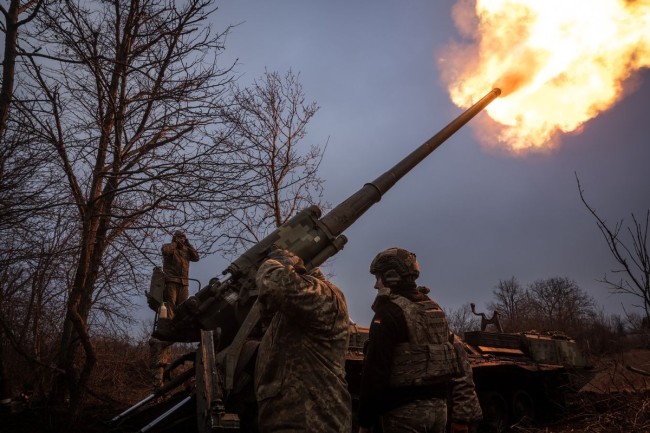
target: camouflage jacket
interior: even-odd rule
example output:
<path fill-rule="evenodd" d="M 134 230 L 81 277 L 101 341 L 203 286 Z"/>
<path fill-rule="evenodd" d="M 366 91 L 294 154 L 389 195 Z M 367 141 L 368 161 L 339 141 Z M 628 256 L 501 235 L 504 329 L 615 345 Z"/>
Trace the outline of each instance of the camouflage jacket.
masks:
<path fill-rule="evenodd" d="M 292 266 L 285 266 L 276 260 L 267 259 L 258 270 L 256 281 L 259 291 L 258 299 L 264 313 L 275 313 L 259 347 L 256 368 L 256 392 L 259 408 L 259 428 L 261 433 L 275 431 L 329 432 L 334 433 L 351 431 L 351 402 L 345 378 L 345 358 L 348 342 L 348 314 L 344 295 L 317 270 L 305 275 L 297 274 Z"/>
<path fill-rule="evenodd" d="M 189 261 L 196 262 L 199 260 L 199 255 L 195 248 L 189 244 L 181 246 L 174 242 L 163 245 L 161 249 L 163 260 L 163 270 L 165 274 L 166 281 L 183 284 L 188 284 L 189 266 Z"/>

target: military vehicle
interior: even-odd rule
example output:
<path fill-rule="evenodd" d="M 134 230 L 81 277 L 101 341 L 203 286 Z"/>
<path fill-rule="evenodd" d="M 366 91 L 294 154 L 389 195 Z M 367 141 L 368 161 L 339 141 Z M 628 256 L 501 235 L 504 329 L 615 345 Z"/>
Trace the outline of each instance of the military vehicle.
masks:
<path fill-rule="evenodd" d="M 485 424 L 491 428 L 485 430 L 501 431 L 508 425 L 546 420 L 564 409 L 567 397 L 585 384 L 592 376 L 593 370 L 575 340 L 560 332 L 532 332 L 511 333 L 476 331 L 464 333 L 464 341 L 472 367 L 478 395 L 484 412 Z"/>
<path fill-rule="evenodd" d="M 469 331 L 464 334 L 464 343 L 473 372 L 478 396 L 484 412 L 484 419 L 479 428 L 480 433 L 503 432 L 508 426 L 536 424 L 547 421 L 565 410 L 566 399 L 584 385 L 593 375 L 593 370 L 575 340 L 560 332 L 526 332 L 516 333 Z M 201 402 L 210 400 L 210 390 L 218 394 L 209 378 L 218 370 L 204 367 L 218 364 L 208 360 L 214 355 L 211 350 L 201 350 L 178 359 L 168 368 L 175 376 L 161 389 L 114 419 L 114 424 L 120 424 L 121 431 L 157 432 L 196 431 L 200 432 L 221 431 L 255 432 L 255 405 L 252 383 L 253 363 L 257 340 L 251 338 L 243 351 L 238 368 L 236 389 L 220 405 L 217 410 L 222 412 L 219 429 L 200 427 L 196 422 L 203 418 L 197 415 Z M 368 337 L 369 328 L 351 323 L 349 347 L 346 362 L 346 376 L 353 403 L 353 413 L 356 413 L 364 355 L 363 350 Z M 201 375 L 195 374 L 197 364 Z M 208 341 L 202 347 L 211 347 Z M 204 396 L 197 399 L 197 392 Z M 184 363 L 192 366 L 183 368 Z"/>
<path fill-rule="evenodd" d="M 255 278 L 258 269 L 272 248 L 279 247 L 290 251 L 302 258 L 308 271 L 319 266 L 343 248 L 348 239 L 342 233 L 373 205 L 399 180 L 501 94 L 500 89 L 495 88 L 428 140 L 375 180 L 368 183 L 322 217 L 320 209 L 315 205 L 303 210 L 232 262 L 223 273 L 227 278 L 223 281 L 215 277 L 204 287 L 174 309 L 172 318 L 158 317 L 153 334 L 159 340 L 174 342 L 199 342 L 198 350 L 186 360 L 194 363 L 191 368 L 177 376 L 161 389 L 112 419 L 111 424 L 126 426 L 126 420 L 147 419 L 148 423 L 137 429 L 142 432 L 164 431 L 182 422 L 195 422 L 198 432 L 255 431 L 253 411 L 252 380 L 256 343 L 261 334 L 260 315 Z M 162 404 L 150 404 L 173 391 L 175 397 Z M 177 391 L 185 382 L 185 375 L 193 381 L 189 389 Z M 360 363 L 349 360 L 350 368 L 355 368 Z M 184 362 L 174 362 L 173 367 L 181 366 Z M 154 420 L 149 418 L 162 411 Z M 354 375 L 349 371 L 351 384 Z"/>
<path fill-rule="evenodd" d="M 479 427 L 480 432 L 500 432 L 515 424 L 529 424 L 547 421 L 564 411 L 567 397 L 583 386 L 593 375 L 593 370 L 575 340 L 560 332 L 539 332 L 535 331 L 516 333 L 470 331 L 464 333 L 463 340 L 473 372 L 477 392 L 484 414 L 484 420 Z M 355 326 L 350 329 L 351 339 L 346 367 L 349 386 L 353 399 L 358 396 L 360 375 L 363 359 L 362 347 L 368 336 L 368 328 Z"/>

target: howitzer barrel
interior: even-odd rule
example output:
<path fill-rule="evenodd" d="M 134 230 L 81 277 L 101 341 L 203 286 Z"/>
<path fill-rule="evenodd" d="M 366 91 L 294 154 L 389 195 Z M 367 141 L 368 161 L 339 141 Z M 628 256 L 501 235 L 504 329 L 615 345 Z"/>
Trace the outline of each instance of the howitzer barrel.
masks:
<path fill-rule="evenodd" d="M 198 374 L 195 396 L 189 396 L 167 412 L 140 430 L 141 433 L 147 432 L 179 408 L 193 399 L 197 402 L 200 418 L 199 424 L 212 426 L 213 416 L 222 410 L 222 398 L 227 396 L 222 387 L 227 391 L 235 388 L 238 361 L 242 359 L 246 342 L 252 334 L 256 339 L 262 330 L 259 324 L 261 313 L 256 283 L 257 273 L 271 250 L 277 247 L 291 251 L 303 260 L 307 271 L 319 266 L 343 248 L 348 239 L 341 233 L 349 227 L 387 192 L 392 186 L 500 95 L 500 89 L 495 88 L 436 134 L 375 180 L 366 184 L 323 217 L 318 206 L 311 206 L 298 213 L 245 252 L 230 264 L 223 274 L 230 276 L 222 282 L 215 278 L 205 287 L 175 308 L 173 319 L 158 319 L 153 336 L 161 340 L 174 341 L 201 341 L 201 352 L 204 357 L 198 357 L 195 369 Z M 122 419 L 152 399 L 147 399 L 115 418 L 114 421 Z M 218 330 L 215 334 L 203 332 L 199 330 Z M 217 379 L 222 374 L 223 382 Z"/>
<path fill-rule="evenodd" d="M 221 347 L 229 346 L 257 297 L 255 279 L 258 268 L 266 258 L 270 249 L 276 247 L 288 250 L 301 257 L 307 270 L 319 266 L 343 248 L 348 239 L 341 233 L 349 227 L 387 192 L 394 184 L 502 93 L 498 88 L 493 90 L 393 167 L 373 181 L 365 185 L 322 218 L 319 206 L 310 206 L 295 215 L 231 263 L 223 273 L 231 276 L 225 281 L 211 283 L 177 307 L 173 320 L 162 319 L 157 322 L 154 336 L 162 340 L 181 341 L 197 341 L 199 329 L 211 330 L 221 328 Z"/>
<path fill-rule="evenodd" d="M 400 179 L 418 164 L 501 94 L 501 89 L 495 88 L 476 103 L 451 122 L 436 134 L 387 171 L 372 182 L 366 184 L 358 191 L 337 206 L 320 220 L 328 228 L 331 234 L 336 236 L 352 225 L 366 210 L 379 201 L 384 194 Z"/>

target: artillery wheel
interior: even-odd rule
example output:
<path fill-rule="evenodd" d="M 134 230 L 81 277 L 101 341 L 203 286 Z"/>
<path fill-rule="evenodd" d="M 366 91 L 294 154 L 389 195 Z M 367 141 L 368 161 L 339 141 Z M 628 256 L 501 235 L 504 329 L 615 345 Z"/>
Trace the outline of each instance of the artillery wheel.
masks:
<path fill-rule="evenodd" d="M 529 392 L 523 389 L 518 389 L 513 393 L 512 400 L 512 418 L 515 423 L 525 423 L 523 424 L 531 423 L 535 418 L 535 413 L 536 411 L 534 398 Z"/>
<path fill-rule="evenodd" d="M 500 392 L 489 392 L 484 395 L 483 404 L 484 420 L 489 432 L 499 433 L 505 431 L 508 426 L 508 406 L 506 400 Z"/>

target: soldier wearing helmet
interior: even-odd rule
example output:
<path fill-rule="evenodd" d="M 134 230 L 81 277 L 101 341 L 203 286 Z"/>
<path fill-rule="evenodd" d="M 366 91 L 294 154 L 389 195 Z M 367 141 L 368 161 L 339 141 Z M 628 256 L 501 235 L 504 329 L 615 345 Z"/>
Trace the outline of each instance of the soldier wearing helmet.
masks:
<path fill-rule="evenodd" d="M 370 266 L 370 273 L 381 279 L 384 286 L 389 288 L 394 287 L 396 288 L 403 284 L 410 285 L 415 284 L 415 280 L 419 277 L 420 271 L 420 267 L 415 254 L 401 248 L 393 247 L 381 252 L 375 257 Z"/>
<path fill-rule="evenodd" d="M 316 268 L 307 271 L 301 258 L 286 250 L 274 247 L 256 273 L 256 283 L 259 290 L 258 301 L 263 317 L 271 319 L 259 346 L 256 363 L 255 383 L 258 406 L 258 429 L 259 433 L 294 432 L 338 433 L 351 431 L 351 400 L 345 377 L 345 361 L 349 337 L 349 320 L 345 298 L 342 292 Z"/>
<path fill-rule="evenodd" d="M 482 415 L 474 387 L 471 370 L 461 341 L 450 333 L 445 313 L 436 302 L 427 296 L 429 288 L 417 286 L 416 281 L 420 273 L 420 267 L 416 255 L 402 248 L 394 247 L 380 252 L 370 264 L 370 273 L 376 277 L 375 289 L 379 292 L 373 305 L 374 315 L 370 328 L 370 333 L 363 370 L 359 410 L 359 433 L 371 432 L 373 426 L 380 425 L 384 433 L 405 432 L 419 432 L 442 433 L 446 431 L 448 414 L 447 407 L 448 398 L 451 403 L 451 432 L 456 433 L 468 432 L 469 426 L 481 419 Z"/>

